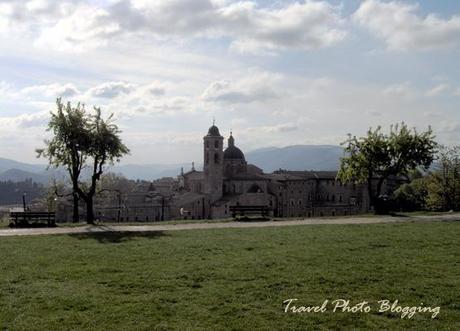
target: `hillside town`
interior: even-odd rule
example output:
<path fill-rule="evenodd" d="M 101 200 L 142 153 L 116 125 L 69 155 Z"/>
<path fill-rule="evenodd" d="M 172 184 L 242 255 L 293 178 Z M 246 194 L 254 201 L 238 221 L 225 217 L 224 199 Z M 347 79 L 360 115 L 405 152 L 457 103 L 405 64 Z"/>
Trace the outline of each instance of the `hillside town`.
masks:
<path fill-rule="evenodd" d="M 101 221 L 120 222 L 140 222 L 189 219 L 219 219 L 232 217 L 231 206 L 264 206 L 268 208 L 270 217 L 291 217 L 307 218 L 312 217 L 354 215 L 369 212 L 370 203 L 365 184 L 343 183 L 336 179 L 337 171 L 294 171 L 280 169 L 271 173 L 266 173 L 259 167 L 246 161 L 244 153 L 237 147 L 235 138 L 231 131 L 224 149 L 224 138 L 214 123 L 203 138 L 203 170 L 197 170 L 194 165 L 188 170 L 183 169 L 176 178 L 166 177 L 149 182 L 145 181 L 140 182 L 129 192 L 112 192 L 103 199 L 99 199 L 95 206 L 97 219 Z M 72 218 L 72 201 L 68 198 L 60 198 L 56 208 L 56 218 L 61 222 L 70 222 Z M 398 183 L 387 181 L 385 191 L 391 192 Z M 81 213 L 84 217 L 84 208 Z"/>

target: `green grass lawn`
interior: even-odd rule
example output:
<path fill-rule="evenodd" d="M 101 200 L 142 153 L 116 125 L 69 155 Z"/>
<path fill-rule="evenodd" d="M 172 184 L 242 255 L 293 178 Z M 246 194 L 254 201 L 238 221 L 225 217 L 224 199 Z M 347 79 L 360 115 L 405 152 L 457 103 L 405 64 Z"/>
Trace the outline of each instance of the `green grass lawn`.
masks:
<path fill-rule="evenodd" d="M 335 329 L 460 330 L 460 222 L 424 223 L 295 226 L 276 228 L 219 229 L 146 233 L 110 233 L 0 238 L 0 329 L 17 330 L 60 330 L 64 329 L 125 330 L 323 330 Z M 298 298 L 297 305 L 320 305 L 324 300 L 349 299 L 353 305 L 366 299 L 373 309 L 370 313 L 305 313 L 301 314 L 285 313 L 283 301 L 290 298 Z M 434 319 L 427 313 L 420 313 L 409 319 L 401 319 L 398 313 L 377 313 L 377 300 L 398 300 L 402 306 L 441 306 L 440 314 Z"/>
<path fill-rule="evenodd" d="M 10 220 L 8 216 L 3 216 L 5 217 L 0 217 L 0 230 L 3 229 L 9 228 Z"/>

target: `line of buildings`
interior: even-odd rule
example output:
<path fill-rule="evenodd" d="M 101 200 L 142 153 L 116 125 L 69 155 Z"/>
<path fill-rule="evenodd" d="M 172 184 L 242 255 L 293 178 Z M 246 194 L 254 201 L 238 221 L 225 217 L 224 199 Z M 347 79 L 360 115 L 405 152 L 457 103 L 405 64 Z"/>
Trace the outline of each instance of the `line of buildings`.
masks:
<path fill-rule="evenodd" d="M 165 178 L 137 186 L 133 192 L 112 194 L 111 199 L 96 204 L 96 215 L 103 221 L 156 221 L 176 219 L 214 219 L 231 217 L 230 206 L 268 206 L 273 217 L 307 217 L 350 215 L 368 212 L 370 208 L 366 185 L 349 183 L 345 184 L 336 179 L 337 171 L 298 171 L 280 170 L 267 174 L 255 165 L 247 163 L 243 152 L 236 146 L 234 137 L 231 132 L 224 149 L 224 138 L 214 124 L 203 138 L 203 171 L 196 170 L 193 165 L 191 170 L 186 172 L 182 171 L 176 178 Z M 57 220 L 70 221 L 72 217 L 72 209 L 70 203 L 60 203 L 57 207 Z M 390 190 L 392 185 L 387 185 Z"/>

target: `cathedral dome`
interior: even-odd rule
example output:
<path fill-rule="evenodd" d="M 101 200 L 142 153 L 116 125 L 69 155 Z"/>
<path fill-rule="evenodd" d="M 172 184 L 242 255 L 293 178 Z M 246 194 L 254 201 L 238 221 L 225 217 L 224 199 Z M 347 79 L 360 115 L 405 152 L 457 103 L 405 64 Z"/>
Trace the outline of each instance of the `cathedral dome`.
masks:
<path fill-rule="evenodd" d="M 208 136 L 214 136 L 219 137 L 220 135 L 218 127 L 213 124 L 209 129 L 208 132 Z"/>
<path fill-rule="evenodd" d="M 224 159 L 236 159 L 243 160 L 244 162 L 245 158 L 243 152 L 238 148 L 235 146 L 229 146 L 224 152 Z"/>
<path fill-rule="evenodd" d="M 234 145 L 234 139 L 231 132 L 229 139 L 228 140 L 228 146 L 226 150 L 224 152 L 224 159 L 231 160 L 229 159 L 236 160 L 243 160 L 244 162 L 245 158 L 243 152 L 238 148 Z"/>

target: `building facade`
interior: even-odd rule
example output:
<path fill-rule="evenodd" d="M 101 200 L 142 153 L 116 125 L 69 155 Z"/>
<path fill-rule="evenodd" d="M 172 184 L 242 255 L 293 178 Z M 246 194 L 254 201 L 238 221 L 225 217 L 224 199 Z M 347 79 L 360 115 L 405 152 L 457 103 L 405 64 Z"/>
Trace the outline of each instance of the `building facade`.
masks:
<path fill-rule="evenodd" d="M 367 212 L 369 208 L 369 200 L 365 186 L 356 184 L 344 184 L 336 179 L 337 172 L 329 171 L 296 171 L 280 170 L 266 175 L 259 167 L 247 163 L 244 154 L 235 144 L 235 139 L 231 132 L 227 142 L 227 147 L 223 149 L 223 139 L 218 128 L 214 125 L 209 128 L 207 135 L 203 139 L 204 143 L 203 172 L 193 170 L 179 176 L 180 189 L 184 192 L 193 194 L 196 200 L 202 201 L 202 206 L 201 212 L 184 203 L 182 208 L 195 210 L 190 214 L 191 218 L 226 218 L 231 216 L 229 211 L 231 206 L 239 205 L 258 206 L 268 206 L 273 217 L 307 217 L 349 215 Z M 181 203 L 180 194 L 176 203 Z"/>

